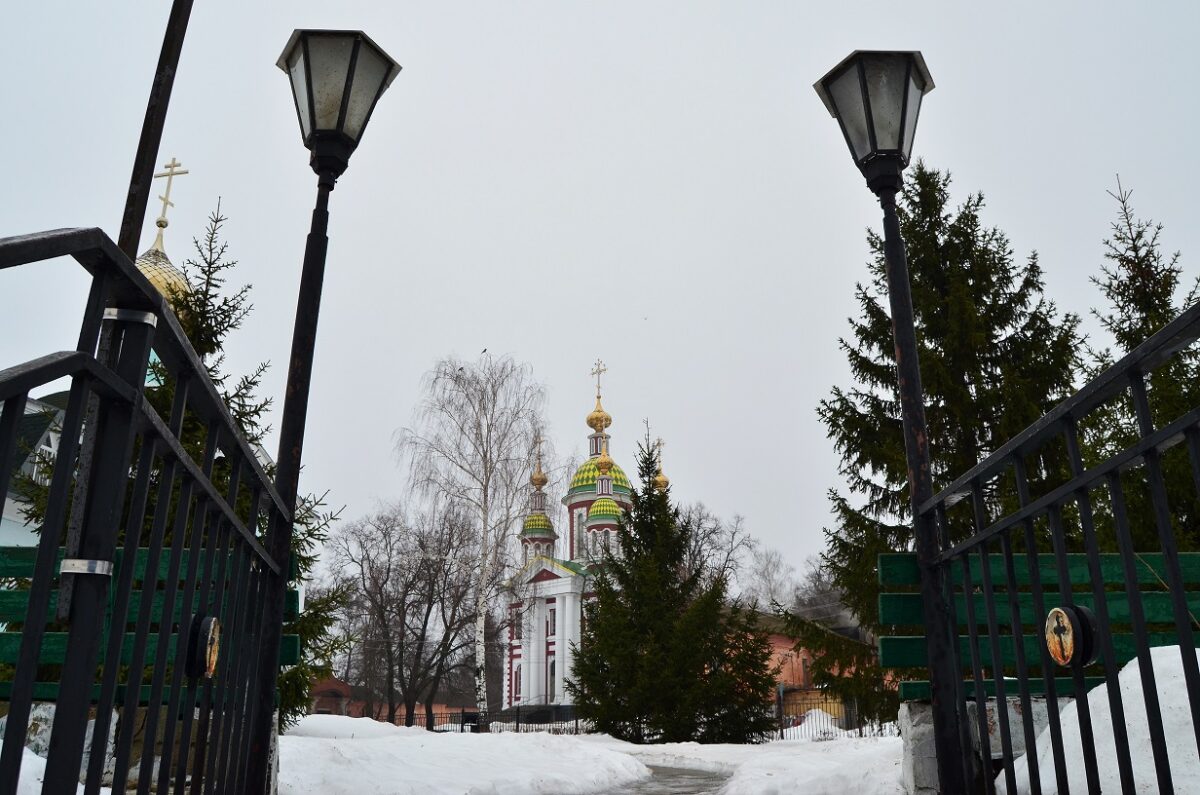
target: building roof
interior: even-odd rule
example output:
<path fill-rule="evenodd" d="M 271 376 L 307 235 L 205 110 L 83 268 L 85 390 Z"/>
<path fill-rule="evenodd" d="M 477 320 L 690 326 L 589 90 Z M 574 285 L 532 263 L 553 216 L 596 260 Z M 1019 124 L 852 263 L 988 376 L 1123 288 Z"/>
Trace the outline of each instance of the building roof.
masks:
<path fill-rule="evenodd" d="M 594 457 L 584 462 L 576 471 L 570 483 L 568 490 L 568 496 L 583 492 L 595 491 L 597 480 L 600 474 L 596 464 L 598 458 Z M 610 473 L 614 493 L 630 494 L 630 483 L 626 475 L 619 465 L 614 464 Z"/>
<path fill-rule="evenodd" d="M 35 399 L 38 401 L 49 405 L 62 411 L 67 409 L 70 392 L 69 390 L 57 391 Z"/>

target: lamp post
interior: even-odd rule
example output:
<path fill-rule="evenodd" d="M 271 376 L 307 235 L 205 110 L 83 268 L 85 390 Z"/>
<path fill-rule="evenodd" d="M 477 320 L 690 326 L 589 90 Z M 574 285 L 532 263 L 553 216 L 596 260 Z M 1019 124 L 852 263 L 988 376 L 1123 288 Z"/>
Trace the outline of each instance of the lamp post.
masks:
<path fill-rule="evenodd" d="M 954 646 L 956 633 L 949 608 L 944 571 L 936 565 L 939 546 L 934 518 L 920 513 L 920 507 L 933 496 L 918 352 L 905 250 L 896 209 L 896 196 L 902 186 L 902 173 L 909 161 L 922 99 L 934 86 L 920 51 L 854 51 L 813 86 L 826 106 L 838 121 L 853 158 L 883 210 L 885 267 L 888 286 L 915 539 L 921 573 L 921 590 L 929 656 L 938 772 L 942 793 L 967 792 L 958 698 L 959 674 Z"/>
<path fill-rule="evenodd" d="M 290 515 L 280 518 L 279 512 L 268 531 L 267 549 L 284 570 L 271 582 L 271 595 L 265 602 L 257 700 L 253 706 L 252 745 L 247 773 L 249 793 L 266 791 L 268 752 L 261 744 L 270 738 L 289 558 L 297 496 L 314 350 L 328 240 L 328 197 L 360 141 L 377 101 L 402 68 L 362 31 L 326 30 L 295 30 L 276 64 L 289 76 L 304 146 L 311 151 L 310 164 L 317 176 L 317 197 L 304 255 L 282 418 L 275 485 Z"/>
<path fill-rule="evenodd" d="M 289 76 L 304 144 L 311 152 L 310 164 L 318 178 L 317 200 L 305 249 L 281 428 L 276 486 L 285 504 L 294 510 L 300 468 L 311 371 L 326 256 L 329 196 L 339 176 L 347 169 L 349 158 L 357 146 L 379 98 L 402 68 L 361 31 L 295 30 L 276 65 Z M 271 551 L 286 554 L 287 546 Z"/>

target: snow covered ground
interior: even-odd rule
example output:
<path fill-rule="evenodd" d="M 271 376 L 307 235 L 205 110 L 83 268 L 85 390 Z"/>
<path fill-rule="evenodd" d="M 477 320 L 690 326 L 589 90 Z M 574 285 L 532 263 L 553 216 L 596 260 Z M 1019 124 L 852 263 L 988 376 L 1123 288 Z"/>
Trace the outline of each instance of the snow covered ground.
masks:
<path fill-rule="evenodd" d="M 651 775 L 647 765 L 705 770 L 730 776 L 721 789 L 722 795 L 769 795 L 795 792 L 800 784 L 807 795 L 853 792 L 857 795 L 898 795 L 900 788 L 900 740 L 896 738 L 780 741 L 759 745 L 703 745 L 688 743 L 637 746 L 602 735 L 575 737 L 538 733 L 444 734 L 337 716 L 309 716 L 280 740 L 281 795 L 368 795 L 372 793 L 469 793 L 473 795 L 581 794 L 618 791 Z"/>
<path fill-rule="evenodd" d="M 720 791 L 721 795 L 780 795 L 802 791 L 807 795 L 841 795 L 852 791 L 856 795 L 901 795 L 901 740 L 897 737 L 873 738 L 844 738 L 830 741 L 788 740 L 752 745 L 679 743 L 648 745 L 632 745 L 601 734 L 579 738 L 586 742 L 630 754 L 647 765 L 698 769 L 729 774 L 729 778 Z"/>

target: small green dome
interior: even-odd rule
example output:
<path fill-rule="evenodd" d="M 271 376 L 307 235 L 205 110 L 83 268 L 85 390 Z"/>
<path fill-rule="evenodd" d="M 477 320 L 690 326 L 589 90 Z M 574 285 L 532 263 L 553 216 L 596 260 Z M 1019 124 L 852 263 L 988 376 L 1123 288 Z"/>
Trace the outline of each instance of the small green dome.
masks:
<path fill-rule="evenodd" d="M 600 474 L 596 465 L 597 457 L 593 457 L 584 462 L 576 471 L 570 483 L 568 495 L 595 490 L 597 480 Z M 625 473 L 619 466 L 614 464 L 609 475 L 612 481 L 612 486 L 615 493 L 630 494 L 630 483 Z"/>
<path fill-rule="evenodd" d="M 536 537 L 555 537 L 553 526 L 548 516 L 535 513 L 528 516 L 524 521 L 523 527 L 520 536 L 529 538 Z"/>
<path fill-rule="evenodd" d="M 618 521 L 621 516 L 621 509 L 615 501 L 607 497 L 603 497 L 593 502 L 589 509 L 587 518 L 589 522 L 596 520 L 610 520 L 614 522 Z"/>

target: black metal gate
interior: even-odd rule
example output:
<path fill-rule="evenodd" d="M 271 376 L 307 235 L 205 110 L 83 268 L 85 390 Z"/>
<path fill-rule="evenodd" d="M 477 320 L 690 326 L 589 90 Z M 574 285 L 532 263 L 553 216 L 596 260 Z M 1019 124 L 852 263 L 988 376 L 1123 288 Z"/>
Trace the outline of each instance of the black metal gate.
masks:
<path fill-rule="evenodd" d="M 280 625 L 263 619 L 265 606 L 284 600 L 288 563 L 268 553 L 274 547 L 266 529 L 290 527 L 290 515 L 162 297 L 103 233 L 92 228 L 0 239 L 0 269 L 70 255 L 91 274 L 92 282 L 76 350 L 52 354 L 0 372 L 0 495 L 9 492 L 21 421 L 31 392 L 65 377 L 71 381 L 31 577 L 7 582 L 28 603 L 15 656 L 0 668 L 0 678 L 10 678 L 7 720 L 0 757 L 0 793 L 16 792 L 33 700 L 55 700 L 43 793 L 73 792 L 83 775 L 88 793 L 99 792 L 107 759 L 116 787 L 136 776 L 138 792 L 260 792 L 265 778 L 275 680 L 277 674 Z M 152 348 L 161 364 L 160 379 L 174 391 L 170 416 L 160 417 L 147 399 L 147 375 Z M 117 724 L 111 749 L 108 740 L 113 719 Z M 188 449 L 186 439 L 205 441 Z M 81 770 L 87 743 L 89 764 Z"/>
<path fill-rule="evenodd" d="M 1181 563 L 1180 542 L 1196 543 L 1196 500 L 1200 493 L 1200 406 L 1179 406 L 1160 399 L 1183 357 L 1196 357 L 1194 343 L 1200 336 L 1200 307 L 1196 305 L 918 509 L 917 531 L 936 534 L 939 552 L 925 569 L 942 599 L 947 625 L 927 629 L 948 639 L 951 660 L 929 660 L 934 703 L 957 704 L 956 721 L 940 720 L 935 727 L 941 741 L 960 749 L 965 779 L 988 792 L 995 790 L 987 711 L 979 708 L 969 719 L 967 701 L 1018 699 L 1015 724 L 1004 706 L 993 711 L 1002 752 L 998 761 L 1008 793 L 1021 786 L 1040 794 L 1039 772 L 1061 792 L 1134 791 L 1134 772 L 1118 670 L 1127 661 L 1137 659 L 1154 762 L 1153 773 L 1142 768 L 1139 779 L 1165 793 L 1174 791 L 1151 647 L 1179 644 L 1186 691 L 1176 695 L 1189 709 L 1196 736 L 1183 738 L 1190 753 L 1200 753 L 1200 679 L 1195 648 L 1195 620 L 1188 603 L 1200 597 Z M 1054 699 L 1066 690 L 1076 696 L 1083 771 L 1068 769 L 1061 722 Z M 1038 771 L 1032 698 L 1045 694 L 1054 771 Z M 1119 781 L 1100 781 L 1096 731 L 1112 732 Z M 1085 692 L 1102 677 L 1112 722 L 1094 726 Z M 1026 774 L 1018 778 L 1013 739 L 1024 741 Z M 1167 469 L 1184 481 L 1188 493 L 1168 489 Z M 981 739 L 976 759 L 969 733 L 976 728 Z"/>

